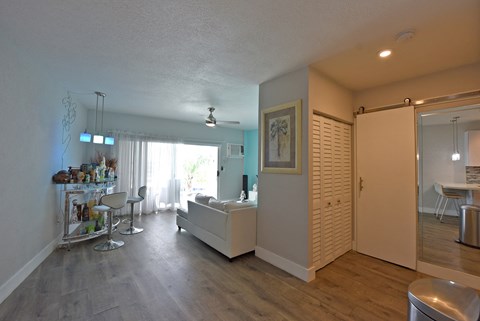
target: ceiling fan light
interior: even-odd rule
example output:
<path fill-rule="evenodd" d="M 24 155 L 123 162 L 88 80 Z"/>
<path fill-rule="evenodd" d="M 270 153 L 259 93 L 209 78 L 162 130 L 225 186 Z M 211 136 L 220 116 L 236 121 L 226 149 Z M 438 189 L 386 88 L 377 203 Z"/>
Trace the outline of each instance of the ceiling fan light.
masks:
<path fill-rule="evenodd" d="M 216 126 L 216 122 L 207 120 L 206 123 L 205 121 L 206 126 L 210 127 L 214 127 Z"/>

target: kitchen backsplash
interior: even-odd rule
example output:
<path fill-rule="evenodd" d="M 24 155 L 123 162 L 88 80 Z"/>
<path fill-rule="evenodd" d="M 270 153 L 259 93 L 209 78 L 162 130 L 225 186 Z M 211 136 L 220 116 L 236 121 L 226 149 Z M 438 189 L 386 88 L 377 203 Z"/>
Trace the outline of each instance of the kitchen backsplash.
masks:
<path fill-rule="evenodd" d="M 466 166 L 466 183 L 469 184 L 480 184 L 480 166 Z"/>

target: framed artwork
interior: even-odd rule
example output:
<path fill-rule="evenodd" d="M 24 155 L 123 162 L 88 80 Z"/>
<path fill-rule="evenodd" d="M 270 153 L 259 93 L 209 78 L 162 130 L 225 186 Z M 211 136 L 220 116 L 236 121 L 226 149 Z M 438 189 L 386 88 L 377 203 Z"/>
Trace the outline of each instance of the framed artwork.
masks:
<path fill-rule="evenodd" d="M 301 123 L 301 100 L 297 100 L 292 102 L 262 110 L 261 117 L 261 172 L 268 173 L 301 174 L 301 138 L 302 132 Z"/>

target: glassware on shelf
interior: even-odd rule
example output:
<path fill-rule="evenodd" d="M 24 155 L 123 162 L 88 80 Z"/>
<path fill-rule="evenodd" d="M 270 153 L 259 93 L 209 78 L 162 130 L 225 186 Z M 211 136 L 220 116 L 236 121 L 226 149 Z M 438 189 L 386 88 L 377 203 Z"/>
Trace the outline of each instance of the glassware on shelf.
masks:
<path fill-rule="evenodd" d="M 77 201 L 75 198 L 72 202 L 73 207 L 70 222 L 71 224 L 78 223 L 78 214 Z"/>

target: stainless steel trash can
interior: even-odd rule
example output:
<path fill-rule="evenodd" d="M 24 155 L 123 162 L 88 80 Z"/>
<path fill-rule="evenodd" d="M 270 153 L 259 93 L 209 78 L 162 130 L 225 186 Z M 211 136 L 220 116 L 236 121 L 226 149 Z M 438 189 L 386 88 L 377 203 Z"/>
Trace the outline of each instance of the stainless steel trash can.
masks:
<path fill-rule="evenodd" d="M 459 222 L 459 242 L 468 245 L 476 247 L 480 247 L 480 207 L 473 205 L 462 205 L 461 210 Z"/>
<path fill-rule="evenodd" d="M 473 321 L 478 321 L 480 314 L 480 300 L 476 291 L 472 289 L 451 281 L 436 279 L 423 278 L 415 281 L 411 283 L 408 289 L 409 306 L 408 311 L 408 321 L 454 321 L 458 320 Z"/>

